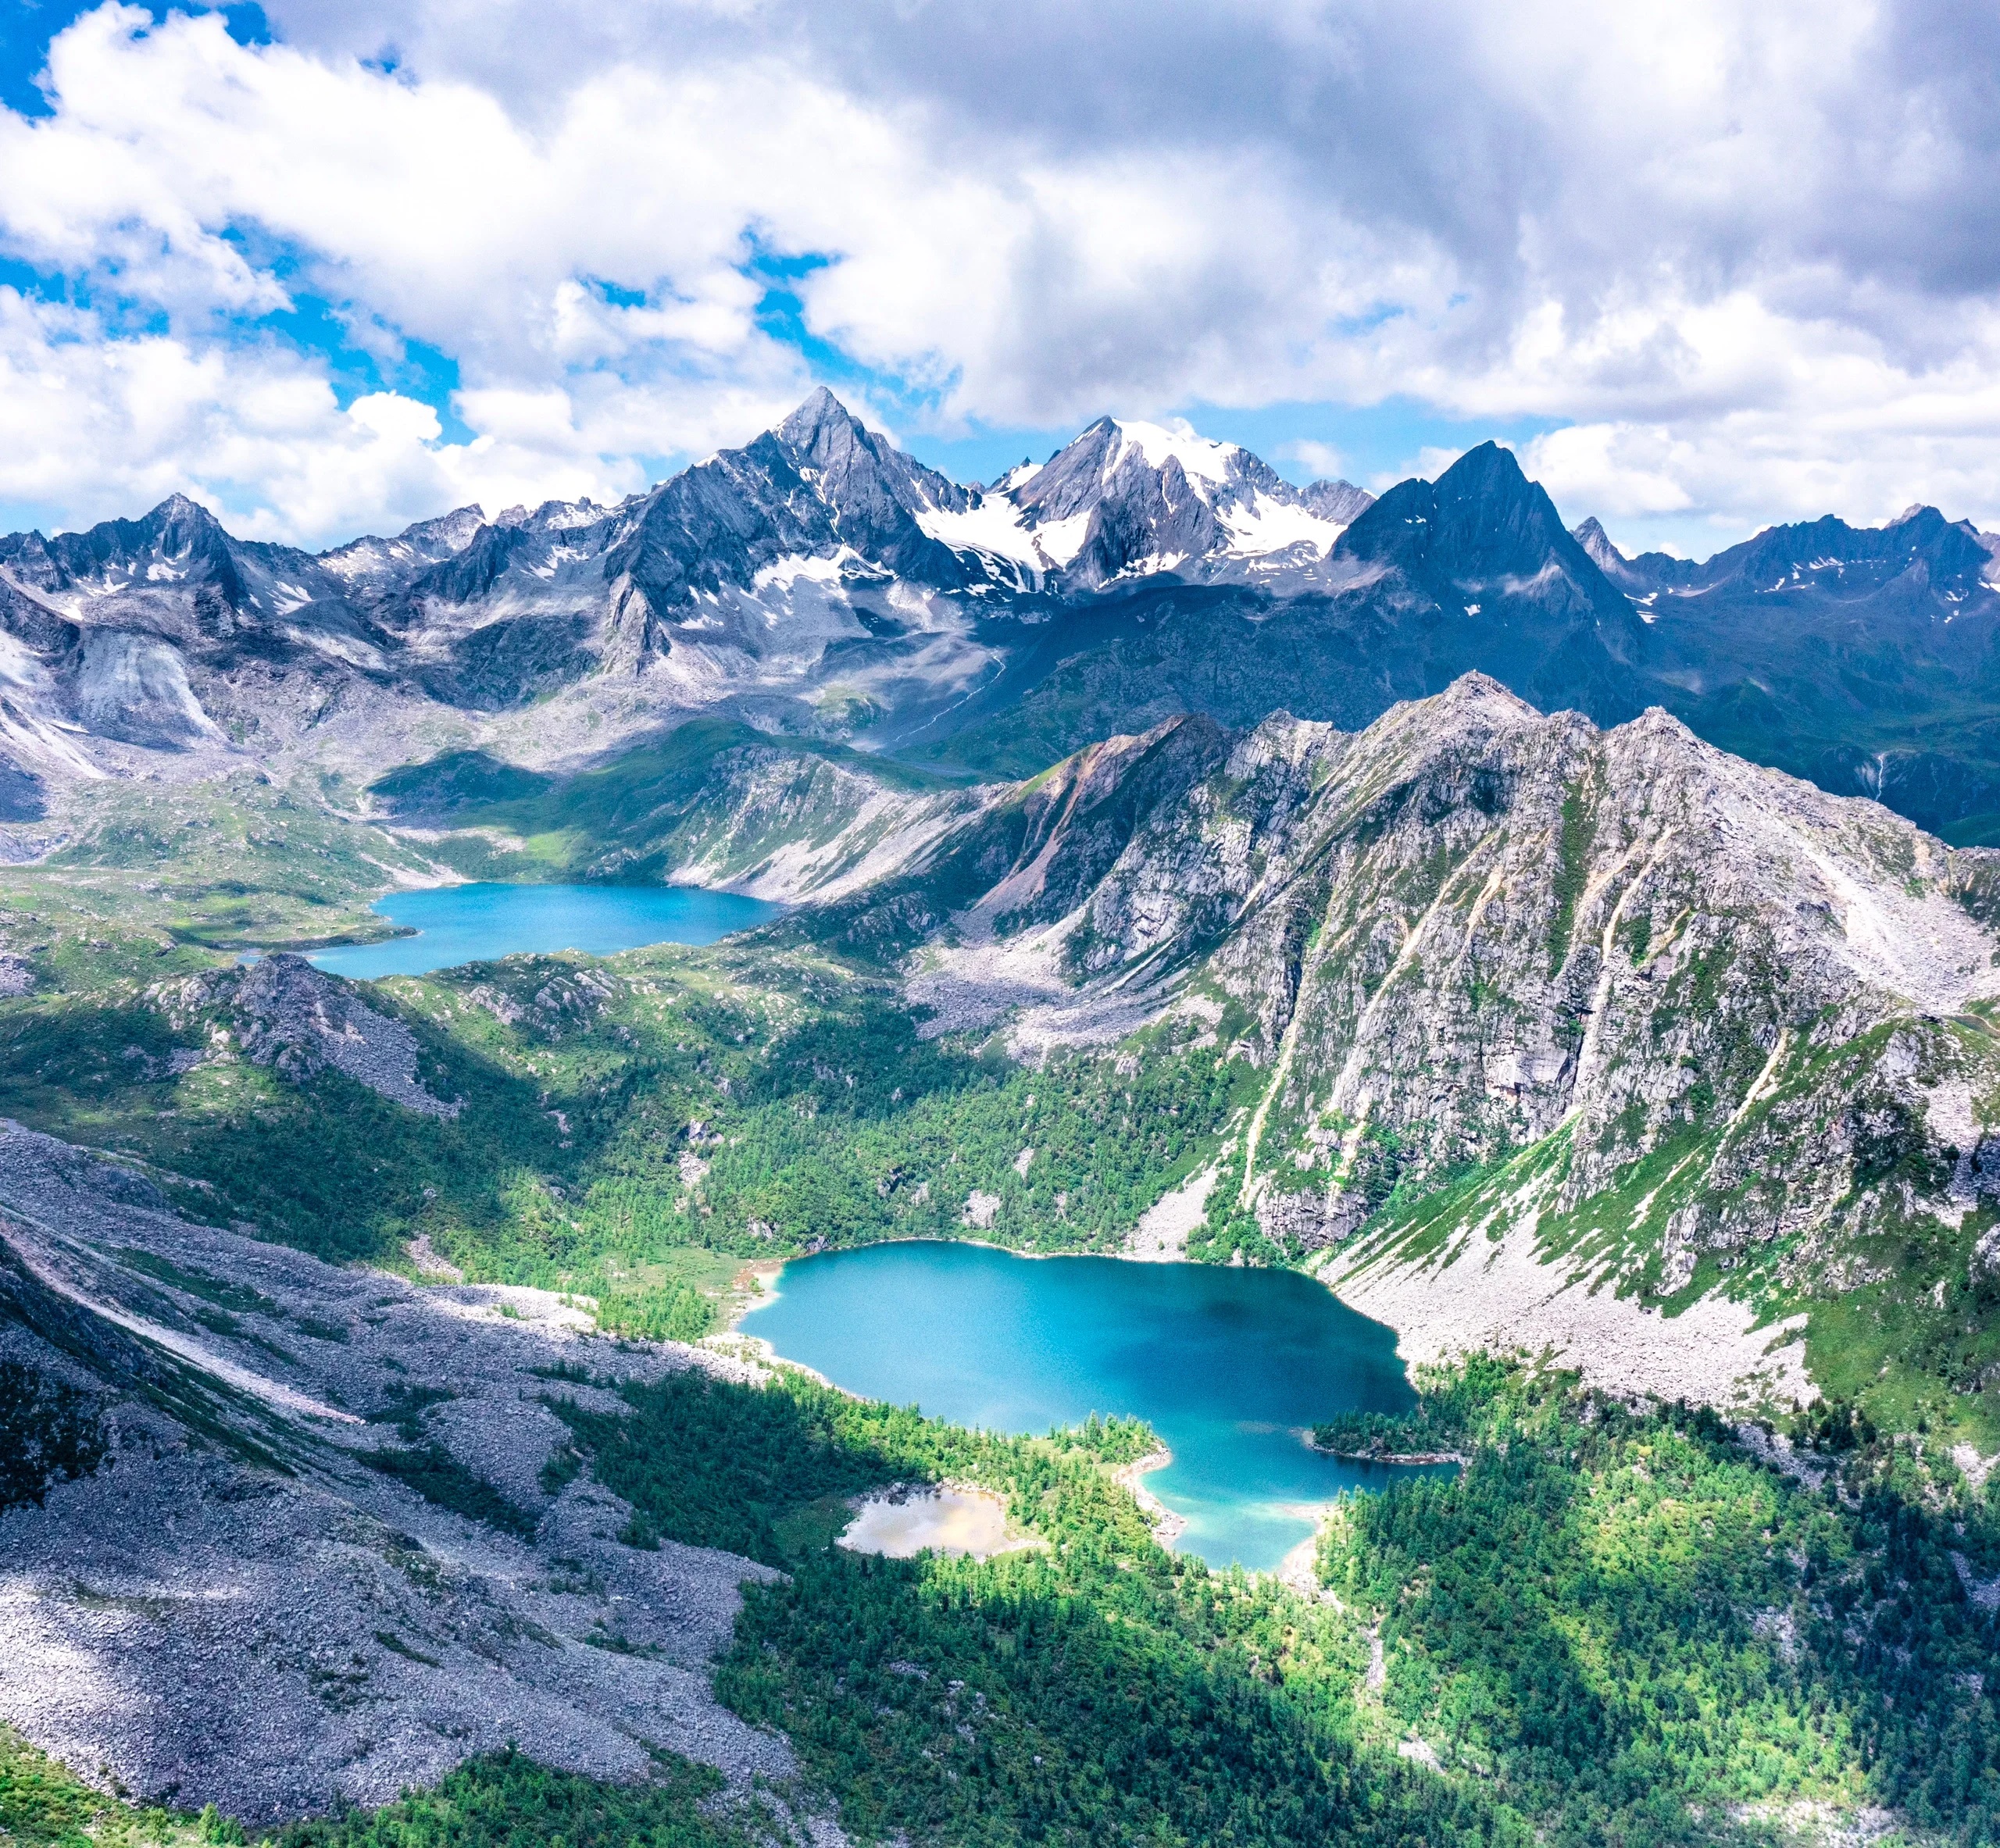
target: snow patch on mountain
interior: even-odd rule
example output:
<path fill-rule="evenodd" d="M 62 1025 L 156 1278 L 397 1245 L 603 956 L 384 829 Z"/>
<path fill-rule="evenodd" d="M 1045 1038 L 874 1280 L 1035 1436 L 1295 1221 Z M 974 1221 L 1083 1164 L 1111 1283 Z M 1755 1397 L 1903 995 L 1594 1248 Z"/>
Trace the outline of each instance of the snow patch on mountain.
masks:
<path fill-rule="evenodd" d="M 1020 566 L 1032 577 L 1028 587 L 1037 586 L 1050 560 L 1023 523 L 1019 510 L 1003 491 L 984 494 L 962 511 L 934 507 L 916 514 L 918 523 L 928 535 L 955 549 L 975 551 Z"/>
<path fill-rule="evenodd" d="M 1240 475 L 1245 452 L 1239 446 L 1202 437 L 1186 426 L 1177 430 L 1144 421 L 1113 420 L 1118 441 L 1105 462 L 1104 473 L 1108 479 L 1128 453 L 1137 452 L 1153 469 L 1162 469 L 1170 458 L 1178 462 L 1188 479 L 1217 487 L 1228 487 Z"/>

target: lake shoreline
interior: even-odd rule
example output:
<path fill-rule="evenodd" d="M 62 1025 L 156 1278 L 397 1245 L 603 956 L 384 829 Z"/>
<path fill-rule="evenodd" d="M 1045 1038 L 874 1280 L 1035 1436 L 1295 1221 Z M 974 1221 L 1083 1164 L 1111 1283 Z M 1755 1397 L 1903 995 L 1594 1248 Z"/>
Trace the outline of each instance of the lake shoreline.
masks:
<path fill-rule="evenodd" d="M 569 952 L 599 961 L 667 944 L 700 947 L 774 921 L 788 909 L 783 903 L 708 887 L 674 883 L 551 880 L 463 879 L 437 885 L 399 886 L 371 903 L 369 913 L 393 929 L 313 951 L 309 959 L 324 972 L 364 983 L 394 976 L 419 976 L 523 955 L 556 956 Z"/>
<path fill-rule="evenodd" d="M 818 1258 L 887 1246 L 926 1244 L 973 1247 L 1029 1261 L 1057 1261 L 1077 1258 L 1098 1258 L 1138 1265 L 1183 1264 L 1191 1262 L 1184 1257 L 1165 1259 L 1148 1258 L 1123 1250 L 1028 1251 L 982 1239 L 909 1234 L 861 1241 L 855 1244 L 798 1253 L 786 1258 L 747 1261 L 738 1274 L 738 1280 L 753 1275 L 761 1286 L 758 1294 L 743 1297 L 727 1311 L 727 1320 L 715 1332 L 734 1334 L 744 1317 L 777 1300 L 780 1292 L 769 1287 L 790 1265 Z"/>
<path fill-rule="evenodd" d="M 1471 1460 L 1462 1452 L 1449 1450 L 1402 1452 L 1384 1449 L 1346 1450 L 1320 1444 L 1309 1430 L 1302 1434 L 1306 1447 L 1316 1454 L 1348 1462 L 1395 1466 L 1455 1465 L 1462 1468 Z"/>
<path fill-rule="evenodd" d="M 1170 1550 L 1187 1528 L 1186 1518 L 1163 1504 L 1143 1482 L 1144 1475 L 1171 1464 L 1174 1460 L 1172 1450 L 1162 1443 L 1155 1450 L 1112 1472 L 1112 1480 L 1130 1493 L 1150 1523 L 1156 1543 Z"/>
<path fill-rule="evenodd" d="M 1092 1408 L 1146 1419 L 1156 1436 L 1146 1456 L 1105 1473 L 1134 1497 L 1159 1544 L 1225 1568 L 1234 1556 L 1247 1570 L 1270 1572 L 1339 1495 L 1386 1482 L 1376 1457 L 1341 1458 L 1311 1445 L 1312 1426 L 1348 1413 L 1393 1414 L 1415 1403 L 1391 1329 L 1355 1312 L 1317 1279 L 1286 1269 L 1144 1261 L 1109 1252 L 1018 1251 L 989 1238 L 899 1236 L 824 1251 L 744 1262 L 724 1311 L 734 1332 L 709 1343 L 834 1381 L 853 1395 L 909 1405 L 956 1424 L 1027 1435 L 1080 1425 Z M 1120 1264 L 1015 1265 L 1009 1259 L 1116 1256 Z M 1156 1491 L 1151 1476 L 1172 1466 Z"/>

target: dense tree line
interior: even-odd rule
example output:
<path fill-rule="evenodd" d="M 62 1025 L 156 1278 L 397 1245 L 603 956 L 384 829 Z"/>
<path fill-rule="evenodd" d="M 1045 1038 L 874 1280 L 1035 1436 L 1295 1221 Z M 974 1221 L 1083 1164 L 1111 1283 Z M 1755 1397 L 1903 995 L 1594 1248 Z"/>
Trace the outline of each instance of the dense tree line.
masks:
<path fill-rule="evenodd" d="M 1706 1409 L 1638 1412 L 1516 1364 L 1486 1358 L 1430 1377 L 1410 1414 L 1330 1420 L 1321 1441 L 1391 1455 L 1453 1449 L 1468 1460 L 1455 1477 L 1414 1476 L 1341 1503 L 1322 1533 L 1320 1601 L 1162 1551 L 1108 1469 L 1151 1440 L 1130 1424 L 1038 1440 L 970 1433 L 788 1377 L 766 1390 L 681 1380 L 629 1391 L 623 1418 L 566 1411 L 580 1451 L 641 1514 L 634 1536 L 741 1545 L 791 1575 L 752 1589 L 717 1686 L 745 1716 L 783 1727 L 860 1835 L 950 1842 L 1477 1840 L 1646 1845 L 1769 1839 L 1792 1804 L 1891 1807 L 1930 1836 L 1970 1844 L 2000 1840 L 2000 1736 L 1989 1696 L 2000 1636 L 1981 1587 L 2000 1567 L 2000 1518 L 1947 1463 L 1886 1440 L 1850 1408 L 1816 1406 L 1786 1431 L 1749 1440 Z M 972 1479 L 995 1488 L 1045 1545 L 988 1561 L 862 1559 L 824 1547 L 830 1528 L 795 1518 L 809 1504 L 888 1481 Z"/>
<path fill-rule="evenodd" d="M 1551 1843 L 1698 1841 L 1718 1810 L 1812 1800 L 1892 1807 L 1924 1830 L 1965 1843 L 2000 1839 L 2000 1731 L 1990 1695 L 2000 1642 L 1991 1604 L 1970 1595 L 2000 1564 L 2000 1521 L 1950 1464 L 1884 1440 L 1848 1407 L 1816 1407 L 1752 1449 L 1713 1411 L 1677 1407 L 1647 1414 L 1488 1360 L 1432 1382 L 1408 1419 L 1339 1418 L 1317 1434 L 1337 1448 L 1462 1449 L 1470 1460 L 1456 1480 L 1421 1479 L 1345 1504 L 1323 1538 L 1320 1571 L 1338 1596 L 1373 1616 L 1385 1664 L 1380 1700 L 1385 1719 L 1546 1825 Z"/>
<path fill-rule="evenodd" d="M 1120 1419 L 1033 1440 L 976 1433 L 783 1375 L 765 1390 L 680 1378 L 628 1390 L 622 1418 L 554 1402 L 601 1479 L 635 1507 L 634 1539 L 733 1543 L 789 1571 L 781 1582 L 748 1586 L 735 1646 L 717 1671 L 717 1691 L 747 1718 L 784 1728 L 815 1782 L 837 1794 L 850 1834 L 955 1843 L 1526 1843 L 1527 1834 L 1471 1789 L 1406 1768 L 1391 1753 L 1357 1749 L 1321 1675 L 1296 1674 L 1305 1661 L 1359 1675 L 1351 1636 L 1275 1586 L 1165 1552 L 1111 1470 L 1147 1454 L 1155 1441 L 1144 1425 Z M 888 1482 L 970 1479 L 997 1489 L 1041 1543 L 988 1560 L 871 1558 L 800 1540 L 795 1517 L 816 1500 Z"/>
<path fill-rule="evenodd" d="M 648 1777 L 636 1783 L 612 1784 L 551 1770 L 510 1750 L 468 1762 L 448 1775 L 435 1790 L 412 1793 L 385 1808 L 295 1825 L 281 1835 L 275 1848 L 748 1848 L 757 1838 L 742 1817 L 714 1808 L 711 1801 L 723 1786 L 720 1774 L 666 1753 L 656 1753 Z"/>

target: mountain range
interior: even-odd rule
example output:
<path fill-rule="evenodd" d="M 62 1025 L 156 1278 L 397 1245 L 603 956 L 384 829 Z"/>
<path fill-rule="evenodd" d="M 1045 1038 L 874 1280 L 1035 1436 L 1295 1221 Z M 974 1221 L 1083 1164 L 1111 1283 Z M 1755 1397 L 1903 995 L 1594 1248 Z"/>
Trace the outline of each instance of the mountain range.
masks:
<path fill-rule="evenodd" d="M 962 776 L 1027 775 L 1088 742 L 1191 711 L 1243 726 L 1277 706 L 1349 730 L 1477 670 L 1538 705 L 1616 725 L 1657 704 L 1726 749 L 1887 805 L 1962 843 L 2000 834 L 2000 541 L 1923 507 L 1878 530 L 1829 519 L 1773 529 L 1700 565 L 1657 553 L 1626 558 L 1592 519 L 1570 530 L 1507 450 L 1482 444 L 1431 482 L 1405 481 L 1377 499 L 1342 481 L 1295 487 L 1244 449 L 1153 425 L 1102 419 L 1039 467 L 1025 462 L 985 487 L 962 487 L 896 450 L 822 389 L 777 427 L 615 506 L 552 502 L 488 517 L 476 506 L 319 554 L 236 538 L 186 498 L 77 533 L 0 539 L 0 800 L 20 821 L 41 817 L 59 789 L 102 775 L 204 776 L 230 755 L 372 781 L 385 767 L 470 750 L 537 771 L 604 762 L 698 714 L 734 719 L 770 735 L 837 741 Z"/>
<path fill-rule="evenodd" d="M 1782 528 L 1705 563 L 1623 555 L 1489 445 L 1384 494 L 1288 484 L 1240 449 L 1115 421 L 977 490 L 923 468 L 820 394 L 779 427 L 620 505 L 474 509 L 317 555 L 236 540 L 189 501 L 83 533 L 0 541 L 0 1500 L 16 1646 L 0 1652 L 0 1828 L 34 1846 L 13 1793 L 68 1789 L 19 1739 L 188 1814 L 141 1822 L 170 1848 L 209 1848 L 301 1818 L 320 1848 L 407 1839 L 688 1842 L 1814 1840 L 2000 1839 L 2000 855 L 1979 836 L 1995 599 L 1984 537 L 1922 508 L 1882 529 Z M 719 1328 L 777 1261 L 882 1240 L 973 1237 L 1010 1248 L 1292 1269 L 1392 1328 L 1423 1395 L 1407 1416 L 1338 1412 L 1316 1445 L 1434 1471 L 1339 1504 L 1273 1580 L 1224 1579 L 1163 1550 L 1130 1489 L 1154 1440 L 1120 1420 L 1030 1441 L 965 1432 L 792 1379 Z M 488 960 L 360 985 L 284 952 L 384 935 L 383 890 L 461 879 L 712 885 L 785 902 L 758 930 L 602 958 L 481 940 Z M 834 1543 L 863 1490 L 898 1500 L 944 1482 L 996 1494 L 1028 1544 L 991 1560 L 854 1560 Z"/>

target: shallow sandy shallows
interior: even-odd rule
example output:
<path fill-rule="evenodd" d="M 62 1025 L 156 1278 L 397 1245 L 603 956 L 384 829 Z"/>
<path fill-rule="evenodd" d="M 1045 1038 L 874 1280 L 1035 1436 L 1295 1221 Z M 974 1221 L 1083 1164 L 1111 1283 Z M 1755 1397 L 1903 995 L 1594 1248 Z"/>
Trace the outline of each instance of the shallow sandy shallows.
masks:
<path fill-rule="evenodd" d="M 937 1489 L 891 1491 L 862 1503 L 855 1518 L 837 1542 L 845 1550 L 907 1559 L 926 1550 L 984 1559 L 1036 1543 L 1008 1535 L 1005 1507 L 998 1497 L 981 1491 L 948 1487 Z"/>

